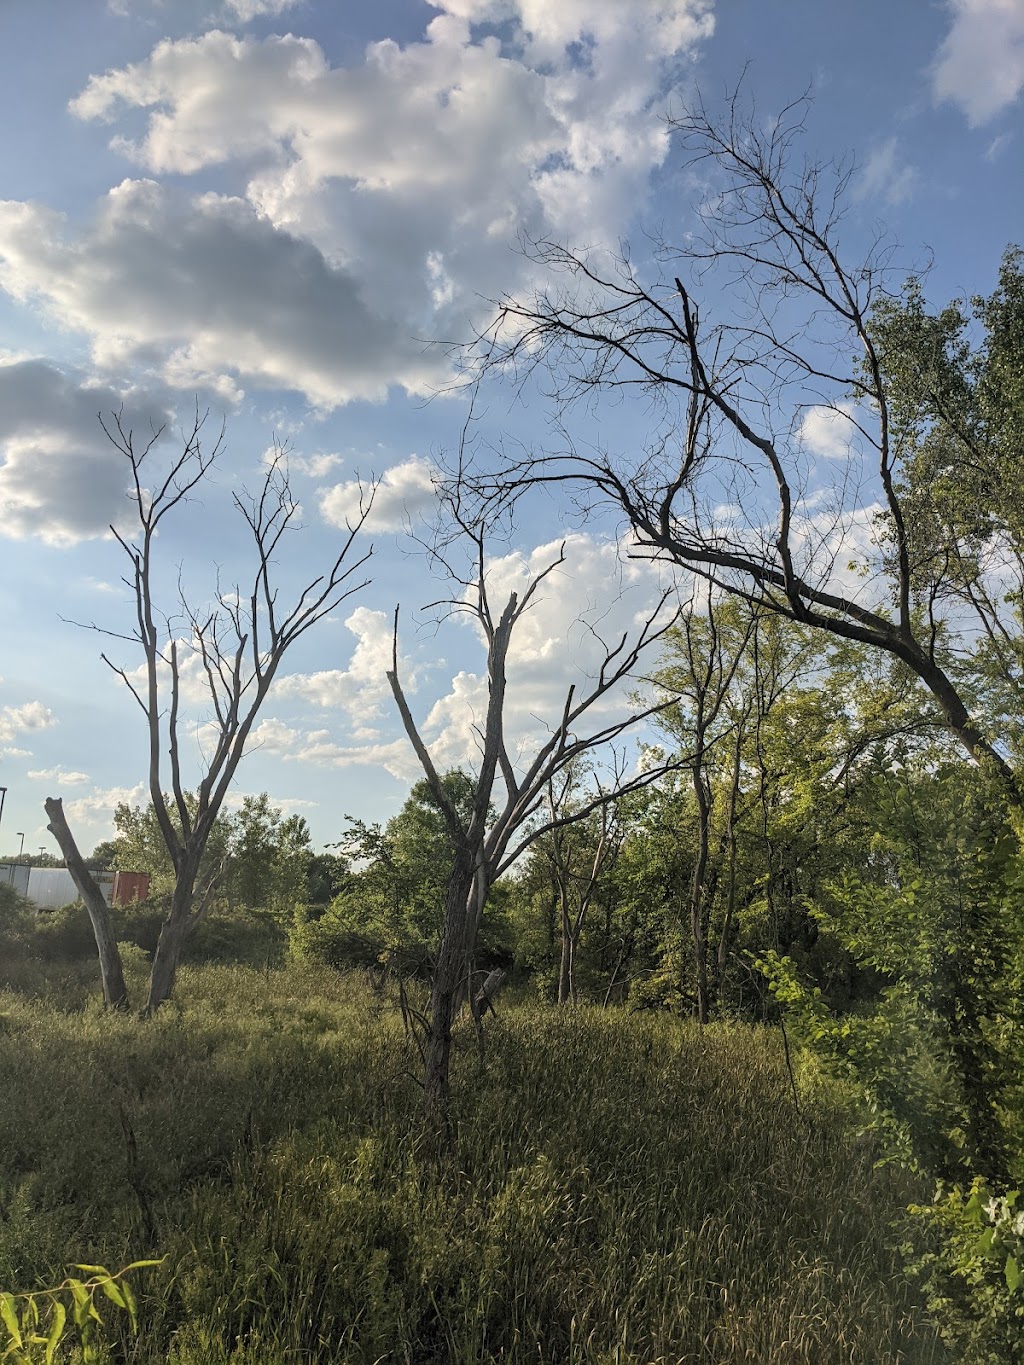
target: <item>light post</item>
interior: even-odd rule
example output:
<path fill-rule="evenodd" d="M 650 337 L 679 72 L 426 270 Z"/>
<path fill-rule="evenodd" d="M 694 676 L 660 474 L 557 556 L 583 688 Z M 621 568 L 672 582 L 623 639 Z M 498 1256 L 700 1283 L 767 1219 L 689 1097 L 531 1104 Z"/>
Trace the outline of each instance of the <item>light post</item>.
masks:
<path fill-rule="evenodd" d="M 19 837 L 21 842 L 19 849 L 19 862 L 23 855 L 25 835 L 23 832 L 16 832 L 17 837 Z"/>
<path fill-rule="evenodd" d="M 5 798 L 8 790 L 6 786 L 0 786 L 0 821 L 2 821 L 2 817 Z"/>

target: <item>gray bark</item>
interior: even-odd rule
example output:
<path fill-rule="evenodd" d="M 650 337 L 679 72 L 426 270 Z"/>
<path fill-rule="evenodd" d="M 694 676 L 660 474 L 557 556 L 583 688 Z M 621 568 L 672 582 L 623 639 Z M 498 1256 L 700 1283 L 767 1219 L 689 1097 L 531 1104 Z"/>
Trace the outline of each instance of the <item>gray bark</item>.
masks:
<path fill-rule="evenodd" d="M 450 1067 L 452 1030 L 465 986 L 469 951 L 468 934 L 470 927 L 474 877 L 472 857 L 463 848 L 457 855 L 446 887 L 442 933 L 431 985 L 429 1030 L 424 1051 L 424 1106 L 427 1119 L 444 1134 L 450 1136 Z"/>
<path fill-rule="evenodd" d="M 66 863 L 88 913 L 98 952 L 104 1001 L 107 1008 L 122 1011 L 129 1009 L 129 997 L 124 979 L 122 963 L 108 906 L 99 887 L 86 867 L 65 818 L 61 798 L 48 798 L 43 805 L 49 820 L 48 827 L 58 842 Z"/>

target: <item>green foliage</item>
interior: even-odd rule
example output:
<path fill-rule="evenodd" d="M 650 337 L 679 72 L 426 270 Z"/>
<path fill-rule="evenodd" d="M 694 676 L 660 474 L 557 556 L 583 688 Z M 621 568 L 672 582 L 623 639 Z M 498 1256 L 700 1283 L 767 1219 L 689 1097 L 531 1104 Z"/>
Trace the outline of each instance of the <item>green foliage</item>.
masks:
<path fill-rule="evenodd" d="M 174 888 L 175 877 L 171 859 L 163 838 L 153 805 L 151 801 L 145 807 L 132 807 L 123 802 L 115 808 L 114 821 L 116 836 L 113 842 L 117 865 L 121 870 L 146 873 L 150 878 L 150 895 L 154 897 L 170 896 Z M 231 837 L 231 828 L 227 819 L 222 815 L 217 821 L 208 842 L 198 880 L 201 886 L 226 859 Z M 190 810 L 195 810 L 196 798 L 191 794 L 185 794 Z M 173 814 L 175 805 L 171 800 L 167 806 Z"/>
<path fill-rule="evenodd" d="M 939 1324 L 945 1340 L 958 1352 L 965 1365 L 1017 1365 L 1024 1360 L 1024 1213 L 1021 1192 L 1015 1189 L 998 1196 L 979 1177 L 966 1189 L 939 1190 L 932 1204 L 912 1206 L 911 1211 L 922 1223 L 924 1234 L 904 1249 L 912 1271 L 924 1286 L 928 1309 Z"/>
<path fill-rule="evenodd" d="M 304 907 L 296 916 L 290 935 L 290 951 L 299 960 L 321 962 L 336 968 L 388 965 L 404 974 L 426 971 L 439 939 L 445 885 L 451 865 L 451 852 L 443 818 L 425 780 L 414 785 L 400 812 L 383 827 L 349 817 L 349 830 L 341 845 L 346 860 L 351 860 L 354 868 L 345 878 L 344 888 L 325 909 Z M 514 950 L 514 930 L 503 908 L 503 893 L 496 888 L 486 909 L 477 958 L 479 966 L 510 965 Z M 449 797 L 468 820 L 474 794 L 472 778 L 455 769 L 441 778 Z"/>
<path fill-rule="evenodd" d="M 23 940 L 31 927 L 35 911 L 34 906 L 28 901 L 10 884 L 0 882 L 0 944 L 11 946 Z"/>
<path fill-rule="evenodd" d="M 0 891 L 0 983 L 27 990 L 42 989 L 53 972 L 70 968 L 81 969 L 83 981 L 91 978 L 97 988 L 95 939 L 86 909 L 80 901 L 53 911 L 38 911 L 28 901 L 17 905 Z M 222 907 L 201 922 L 189 939 L 189 956 L 196 962 L 242 963 L 256 966 L 279 965 L 287 952 L 288 934 L 276 915 L 264 911 Z M 122 955 L 137 953 L 136 962 L 146 963 L 152 958 L 167 909 L 166 899 L 160 897 L 112 909 L 112 920 Z M 5 908 L 5 901 L 12 901 L 12 908 Z"/>
<path fill-rule="evenodd" d="M 216 874 L 220 902 L 271 913 L 287 924 L 295 905 L 306 901 L 309 889 L 308 874 L 313 857 L 308 827 L 302 816 L 285 816 L 281 810 L 272 806 L 266 793 L 245 797 L 237 813 L 220 815 L 209 838 L 198 880 L 200 887 Z M 144 807 L 117 806 L 114 819 L 117 836 L 97 851 L 120 869 L 149 873 L 151 880 L 151 899 L 169 898 L 174 886 L 174 873 L 152 803 Z M 320 883 L 339 873 L 328 856 L 329 866 L 319 868 Z M 190 807 L 195 805 L 195 797 L 188 796 Z"/>
<path fill-rule="evenodd" d="M 163 1264 L 161 1260 L 141 1260 L 130 1264 L 114 1275 L 99 1265 L 79 1264 L 73 1268 L 86 1273 L 87 1278 L 68 1276 L 57 1287 L 18 1294 L 0 1291 L 0 1361 L 16 1365 L 51 1365 L 70 1339 L 75 1341 L 82 1365 L 100 1365 L 106 1356 L 102 1346 L 104 1321 L 97 1306 L 97 1296 L 101 1295 L 127 1316 L 132 1333 L 137 1332 L 138 1316 L 135 1294 L 126 1277 L 132 1271 Z"/>
<path fill-rule="evenodd" d="M 1024 256 L 1013 247 L 1003 257 L 998 284 L 992 295 L 930 311 L 919 278 L 909 281 L 901 298 L 882 301 L 875 310 L 873 328 L 890 396 L 891 440 L 901 455 L 899 491 L 912 570 L 912 592 L 923 619 L 940 624 L 932 645 L 974 714 L 1020 759 L 1024 752 L 1019 680 L 1024 654 L 1021 630 L 1024 592 L 1019 559 L 1024 546 L 1024 443 L 1024 384 L 1020 360 L 1024 346 Z M 894 525 L 885 524 L 893 549 L 898 541 Z"/>
<path fill-rule="evenodd" d="M 837 1011 L 787 957 L 769 955 L 760 965 L 797 1033 L 835 1073 L 853 1081 L 863 1095 L 888 1157 L 911 1167 L 938 1185 L 933 1202 L 917 1205 L 906 1248 L 908 1264 L 925 1286 L 929 1307 L 949 1343 L 972 1365 L 1024 1360 L 1024 1299 L 1021 1295 L 1022 1228 L 1015 1190 L 1024 1174 L 1024 1040 L 1019 1003 L 1024 983 L 1024 929 L 1020 914 L 1024 861 L 1008 815 L 983 774 L 957 764 L 923 776 L 892 773 L 867 785 L 860 795 L 876 829 L 861 870 L 830 886 L 814 911 L 825 936 L 838 940 L 865 972 L 861 998 L 854 1011 Z"/>
<path fill-rule="evenodd" d="M 338 896 L 324 912 L 315 915 L 305 906 L 297 907 L 289 939 L 289 951 L 296 960 L 324 964 L 338 970 L 381 967 L 391 964 L 404 975 L 426 968 L 428 957 L 427 944 L 399 920 L 397 929 L 393 918 L 382 912 L 379 904 L 364 893 L 361 888 Z"/>
<path fill-rule="evenodd" d="M 812 908 L 824 934 L 836 938 L 874 983 L 852 1015 L 834 1014 L 821 995 L 802 986 L 792 964 L 778 957 L 768 960 L 776 995 L 797 1015 L 810 1042 L 861 1082 L 879 1121 L 895 1142 L 895 1153 L 936 1179 L 966 1181 L 978 1174 L 1005 1186 L 1021 1168 L 1022 1150 L 1018 1116 L 1024 1084 L 1024 1040 L 1018 1008 L 1024 938 L 1018 910 L 1024 869 L 1016 838 L 998 798 L 981 774 L 956 764 L 922 778 L 893 774 L 868 784 L 860 794 L 877 828 L 862 870 L 824 888 L 821 901 Z"/>
<path fill-rule="evenodd" d="M 229 865 L 221 889 L 230 902 L 256 910 L 267 910 L 285 922 L 290 919 L 294 905 L 306 902 L 308 894 L 308 868 L 312 856 L 310 834 L 304 817 L 296 815 L 285 817 L 280 809 L 272 807 L 266 792 L 256 796 L 245 797 L 239 810 L 230 820 Z"/>

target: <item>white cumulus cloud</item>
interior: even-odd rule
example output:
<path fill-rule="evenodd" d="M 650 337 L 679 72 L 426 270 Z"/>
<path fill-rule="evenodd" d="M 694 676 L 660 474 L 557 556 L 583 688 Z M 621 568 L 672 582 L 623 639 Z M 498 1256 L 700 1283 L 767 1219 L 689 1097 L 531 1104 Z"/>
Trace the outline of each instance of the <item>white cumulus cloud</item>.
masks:
<path fill-rule="evenodd" d="M 0 708 L 0 745 L 11 743 L 24 733 L 48 729 L 58 723 L 52 710 L 39 701 L 31 701 L 17 706 L 7 705 Z"/>
<path fill-rule="evenodd" d="M 939 51 L 933 72 L 934 92 L 939 99 L 952 101 L 961 107 L 972 127 L 986 123 L 1015 101 L 1024 87 L 1024 4 L 1019 0 L 951 0 L 952 26 Z"/>
<path fill-rule="evenodd" d="M 149 801 L 149 792 L 147 783 L 141 782 L 131 787 L 117 786 L 106 788 L 94 787 L 91 793 L 67 803 L 65 811 L 72 825 L 85 825 L 94 830 L 99 826 L 112 832 L 113 817 L 118 805 L 126 804 L 132 807 L 143 806 Z"/>
<path fill-rule="evenodd" d="M 346 619 L 345 626 L 355 636 L 356 644 L 347 668 L 286 675 L 274 685 L 275 698 L 304 700 L 324 709 L 337 708 L 346 714 L 355 733 L 365 732 L 373 726 L 390 691 L 385 675 L 392 662 L 392 621 L 386 612 L 358 606 Z M 410 688 L 415 686 L 415 671 L 411 669 L 407 659 L 400 659 L 400 666 Z"/>
<path fill-rule="evenodd" d="M 662 107 L 698 46 L 714 30 L 710 0 L 559 0 L 434 0 L 434 14 L 421 41 L 371 43 L 361 62 L 335 67 L 315 40 L 290 34 L 260 38 L 213 30 L 192 38 L 162 41 L 141 61 L 92 77 L 70 106 L 78 118 L 116 123 L 127 113 L 145 111 L 142 136 L 114 135 L 112 146 L 154 175 L 189 175 L 232 162 L 245 181 L 241 197 L 170 195 L 149 181 L 127 181 L 102 204 L 96 223 L 77 236 L 39 204 L 10 204 L 0 222 L 0 253 L 7 256 L 3 285 L 19 298 L 37 294 L 64 323 L 92 336 L 96 356 L 111 363 L 142 354 L 160 358 L 168 379 L 184 386 L 195 373 L 206 382 L 299 389 L 320 408 L 383 395 L 391 384 L 424 393 L 447 373 L 442 342 L 469 337 L 486 316 L 488 300 L 528 283 L 533 268 L 515 248 L 519 234 L 614 244 L 630 224 L 670 146 Z M 268 9 L 268 0 L 238 0 L 240 18 Z"/>
<path fill-rule="evenodd" d="M 107 534 L 111 522 L 123 529 L 135 515 L 126 496 L 130 480 L 127 462 L 107 438 L 98 417 L 122 410 L 123 425 L 147 434 L 168 417 L 165 392 L 135 390 L 126 393 L 76 374 L 68 374 L 41 360 L 25 359 L 0 366 L 0 533 L 19 540 L 33 535 L 52 545 L 64 545 Z"/>
<path fill-rule="evenodd" d="M 301 0 L 226 0 L 226 8 L 242 23 L 248 22 L 255 18 L 265 16 L 275 17 L 294 7 Z"/>
<path fill-rule="evenodd" d="M 59 766 L 47 769 L 31 770 L 27 771 L 27 778 L 34 780 L 43 780 L 53 782 L 63 786 L 80 785 L 90 781 L 88 774 L 76 771 L 68 771 Z"/>
<path fill-rule="evenodd" d="M 293 751 L 300 736 L 299 732 L 278 719 L 269 717 L 262 720 L 251 732 L 246 748 L 247 753 L 258 749 L 267 754 L 280 755 L 287 755 Z"/>
<path fill-rule="evenodd" d="M 373 497 L 372 508 L 365 524 L 366 531 L 397 531 L 432 509 L 435 504 L 434 482 L 438 471 L 428 459 L 412 455 L 405 461 L 386 470 L 381 477 Z M 368 481 L 352 480 L 323 490 L 320 505 L 323 516 L 331 524 L 342 528 L 355 524 L 368 497 Z"/>
<path fill-rule="evenodd" d="M 798 433 L 801 443 L 815 455 L 829 459 L 842 460 L 849 459 L 856 434 L 854 404 L 847 402 L 840 402 L 834 405 L 817 405 L 809 407 L 804 414 Z"/>
<path fill-rule="evenodd" d="M 103 371 L 119 371 L 130 363 L 160 361 L 166 382 L 194 391 L 196 386 L 235 396 L 235 382 L 302 391 L 316 406 L 332 407 L 356 397 L 384 398 L 389 380 L 419 392 L 436 382 L 444 367 L 439 352 L 429 356 L 405 328 L 369 309 L 358 276 L 330 264 L 315 246 L 275 227 L 243 199 L 206 194 L 190 200 L 149 180 L 127 180 L 109 192 L 92 225 L 77 241 L 69 238 L 63 217 L 38 204 L 0 201 L 0 285 L 18 300 L 37 298 L 58 321 L 92 336 L 94 362 Z"/>

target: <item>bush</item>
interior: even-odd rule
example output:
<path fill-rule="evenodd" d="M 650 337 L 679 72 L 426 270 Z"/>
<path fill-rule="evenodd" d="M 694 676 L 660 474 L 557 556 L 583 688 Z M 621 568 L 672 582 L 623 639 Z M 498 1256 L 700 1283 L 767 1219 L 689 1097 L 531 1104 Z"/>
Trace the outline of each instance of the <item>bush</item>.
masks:
<path fill-rule="evenodd" d="M 288 934 L 273 914 L 266 911 L 224 907 L 215 909 L 199 925 L 189 940 L 186 950 L 187 960 L 197 963 L 217 963 L 246 965 L 260 967 L 282 966 L 288 945 Z"/>
<path fill-rule="evenodd" d="M 917 1221 L 916 1236 L 904 1249 L 911 1271 L 924 1287 L 927 1305 L 943 1336 L 965 1365 L 1016 1365 L 1024 1360 L 1024 1199 L 1018 1191 L 995 1197 L 980 1178 L 967 1189 L 939 1190 L 931 1204 L 912 1206 L 911 1211 Z"/>
<path fill-rule="evenodd" d="M 6 956 L 7 952 L 17 951 L 30 940 L 35 916 L 34 906 L 8 884 L 0 882 L 0 947 Z"/>
<path fill-rule="evenodd" d="M 363 969 L 390 966 L 405 976 L 425 971 L 428 961 L 428 945 L 406 926 L 396 927 L 385 922 L 374 905 L 369 905 L 357 891 L 339 895 L 321 915 L 316 916 L 306 907 L 297 907 L 289 939 L 289 954 L 296 961 L 321 963 L 337 970 Z"/>

